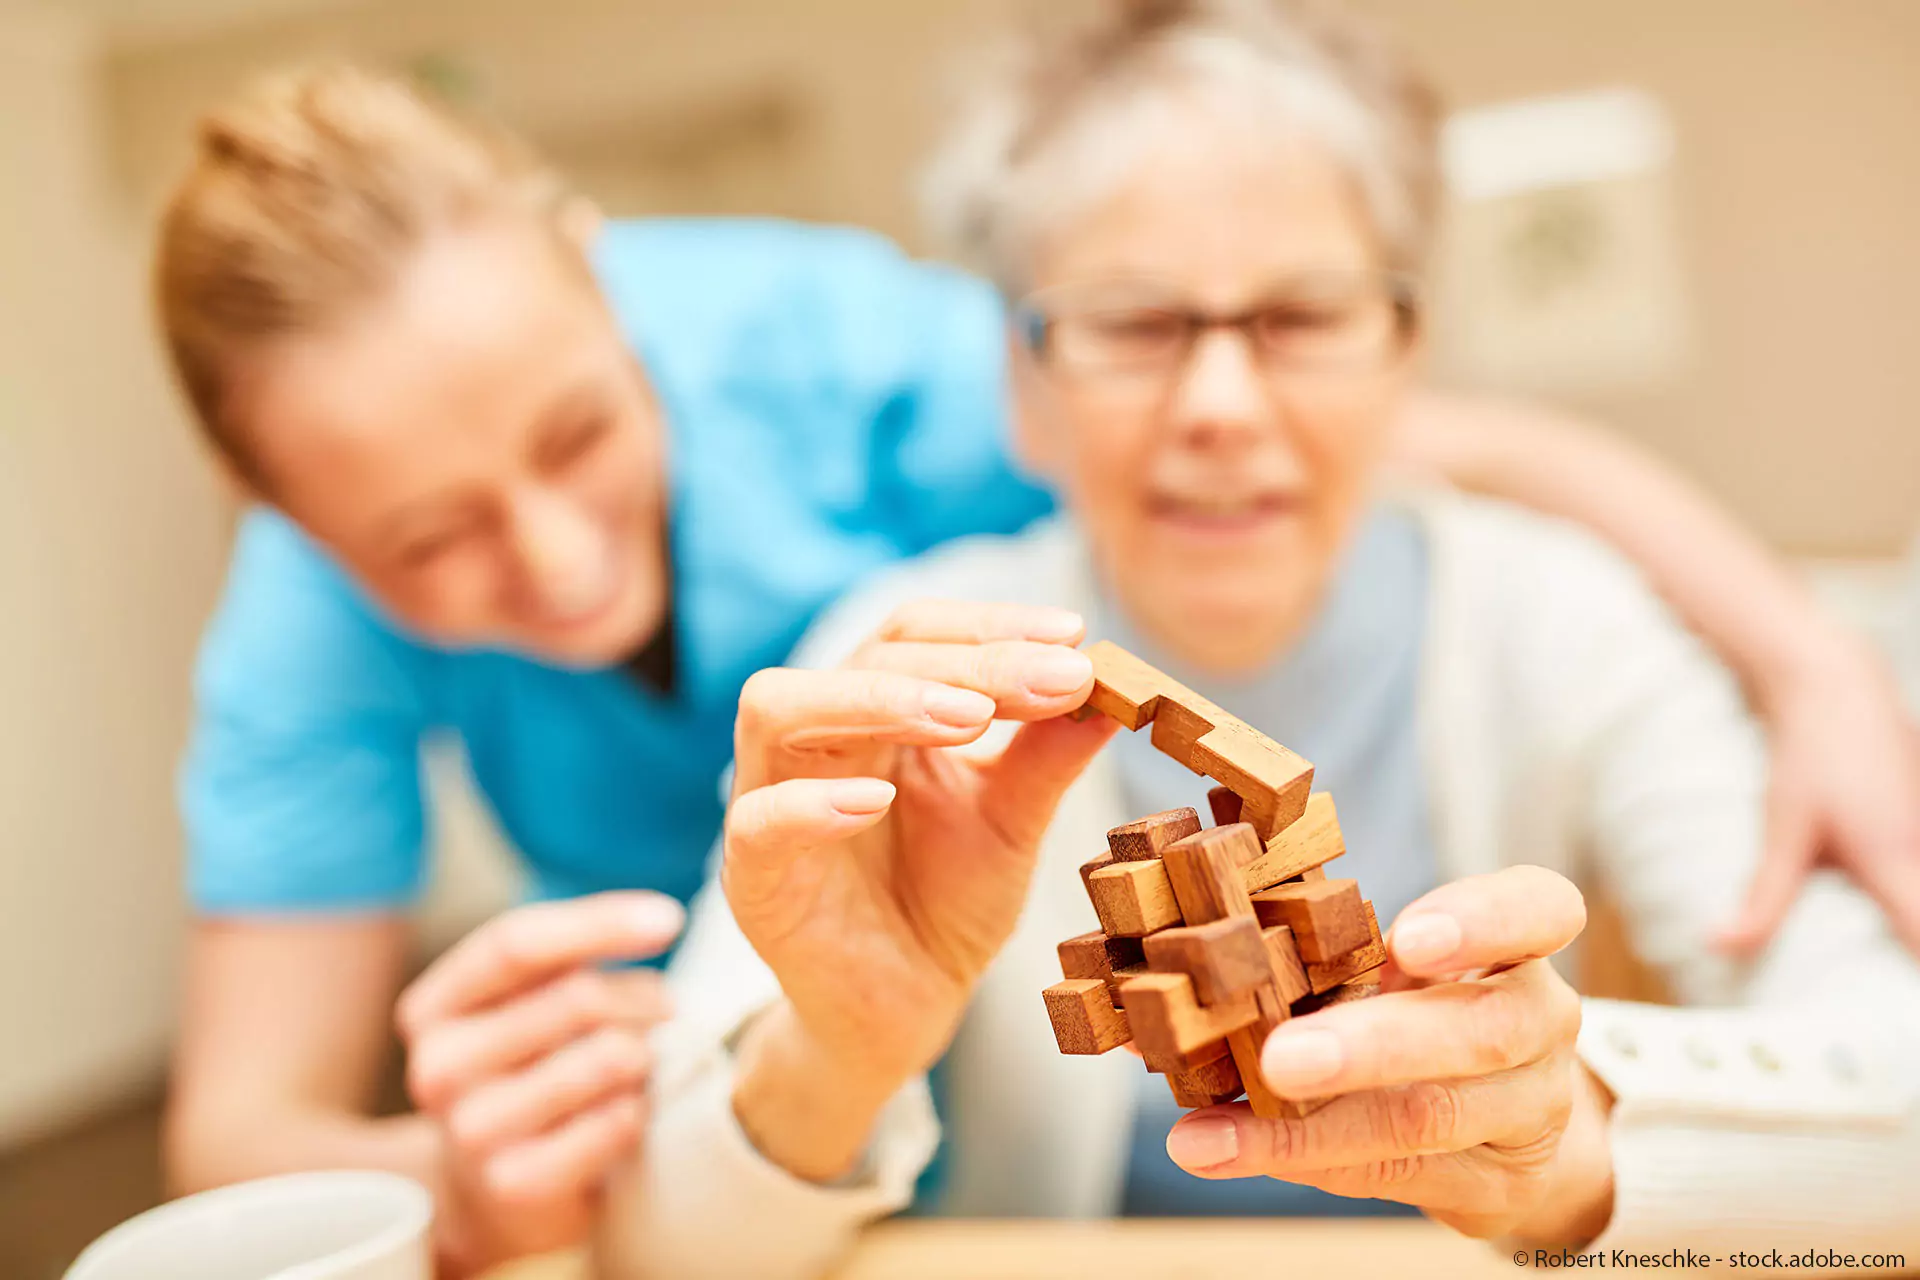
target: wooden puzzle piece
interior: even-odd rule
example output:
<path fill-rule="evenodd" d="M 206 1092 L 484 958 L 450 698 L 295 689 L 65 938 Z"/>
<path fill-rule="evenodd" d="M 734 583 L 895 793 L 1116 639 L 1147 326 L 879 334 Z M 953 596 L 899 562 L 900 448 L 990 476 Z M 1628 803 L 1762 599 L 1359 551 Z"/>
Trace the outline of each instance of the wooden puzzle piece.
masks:
<path fill-rule="evenodd" d="M 1268 840 L 1262 853 L 1247 865 L 1245 881 L 1250 891 L 1260 891 L 1294 878 L 1323 878 L 1322 865 L 1344 855 L 1345 848 L 1334 802 L 1330 794 L 1318 791 L 1309 797 L 1301 817 Z"/>
<path fill-rule="evenodd" d="M 1107 839 L 1111 858 L 1117 861 L 1142 861 L 1160 857 L 1164 849 L 1177 841 L 1198 833 L 1202 829 L 1196 809 L 1185 807 L 1161 812 L 1108 830 Z"/>
<path fill-rule="evenodd" d="M 1296 1006 L 1296 1011 L 1302 1015 L 1338 1005 L 1376 996 L 1382 991 L 1375 971 L 1334 987 L 1325 992 L 1307 997 Z"/>
<path fill-rule="evenodd" d="M 1099 931 L 1093 931 L 1059 943 L 1057 950 L 1064 979 L 1096 978 L 1112 986 L 1117 969 L 1144 965 L 1145 956 L 1139 939 L 1124 937 L 1111 938 Z"/>
<path fill-rule="evenodd" d="M 1262 938 L 1268 950 L 1270 964 L 1281 999 L 1290 1006 L 1298 1000 L 1312 993 L 1310 979 L 1293 940 L 1291 930 L 1285 926 L 1277 926 L 1262 929 Z"/>
<path fill-rule="evenodd" d="M 1218 1058 L 1187 1071 L 1167 1073 L 1166 1077 L 1177 1104 L 1183 1107 L 1192 1108 L 1230 1102 L 1239 1097 L 1244 1088 L 1242 1079 L 1232 1057 L 1223 1052 Z"/>
<path fill-rule="evenodd" d="M 1388 958 L 1372 903 L 1366 901 L 1363 906 L 1371 940 L 1364 945 L 1330 962 L 1305 964 L 1305 975 L 1311 994 L 1319 994 L 1381 967 Z"/>
<path fill-rule="evenodd" d="M 1241 871 L 1265 851 L 1251 824 L 1239 823 L 1230 826 L 1209 828 L 1170 845 L 1161 857 L 1183 919 L 1189 925 L 1205 924 L 1234 915 L 1256 917 Z"/>
<path fill-rule="evenodd" d="M 1372 935 L 1356 881 L 1349 879 L 1327 879 L 1277 885 L 1252 895 L 1253 906 L 1263 927 L 1286 924 L 1291 930 L 1302 959 L 1309 964 L 1326 964 L 1370 942 Z"/>
<path fill-rule="evenodd" d="M 1227 1037 L 1231 1033 L 1255 1021 L 1259 1013 L 1252 993 L 1243 993 L 1208 1007 L 1199 1003 L 1191 980 L 1185 974 L 1149 972 L 1122 983 L 1119 991 L 1134 1041 L 1147 1061 L 1164 1072 L 1176 1072 L 1187 1068 L 1186 1055 Z"/>
<path fill-rule="evenodd" d="M 1209 789 L 1207 796 L 1210 812 L 1215 826 L 1228 826 L 1241 820 L 1242 800 L 1228 788 L 1221 785 Z"/>
<path fill-rule="evenodd" d="M 1111 936 L 1140 936 L 1181 923 L 1181 914 L 1163 862 L 1156 859 L 1136 862 L 1114 862 L 1093 871 L 1087 878 L 1088 891 L 1103 932 Z"/>
<path fill-rule="evenodd" d="M 1202 925 L 1167 928 L 1142 938 L 1147 965 L 1152 971 L 1185 973 L 1192 981 L 1197 999 L 1207 1006 L 1267 984 L 1272 980 L 1272 963 L 1266 942 L 1255 918 L 1234 916 Z"/>
<path fill-rule="evenodd" d="M 1312 765 L 1182 684 L 1107 641 L 1099 641 L 1085 650 L 1094 667 L 1095 685 L 1087 704 L 1133 731 L 1151 722 L 1153 746 L 1171 757 L 1226 786 L 1242 800 L 1239 819 L 1252 825 L 1264 841 L 1301 816 L 1311 788 Z"/>
<path fill-rule="evenodd" d="M 1115 1007 L 1105 982 L 1098 979 L 1068 979 L 1044 989 L 1043 996 L 1060 1052 L 1075 1055 L 1101 1054 L 1125 1044 L 1131 1037 L 1127 1012 Z"/>

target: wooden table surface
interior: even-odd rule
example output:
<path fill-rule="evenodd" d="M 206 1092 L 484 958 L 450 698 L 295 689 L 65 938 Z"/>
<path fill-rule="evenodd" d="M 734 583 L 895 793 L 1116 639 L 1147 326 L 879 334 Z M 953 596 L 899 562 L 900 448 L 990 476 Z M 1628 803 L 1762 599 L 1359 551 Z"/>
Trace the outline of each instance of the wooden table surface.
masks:
<path fill-rule="evenodd" d="M 1096 1222 L 902 1220 L 871 1228 L 834 1280 L 1117 1280 L 1122 1277 L 1164 1280 L 1282 1276 L 1368 1277 L 1372 1280 L 1515 1280 L 1533 1269 L 1515 1267 L 1509 1254 L 1419 1219 L 1364 1221 L 1124 1221 Z M 525 1262 L 495 1274 L 488 1280 L 590 1280 L 584 1262 L 576 1256 Z"/>

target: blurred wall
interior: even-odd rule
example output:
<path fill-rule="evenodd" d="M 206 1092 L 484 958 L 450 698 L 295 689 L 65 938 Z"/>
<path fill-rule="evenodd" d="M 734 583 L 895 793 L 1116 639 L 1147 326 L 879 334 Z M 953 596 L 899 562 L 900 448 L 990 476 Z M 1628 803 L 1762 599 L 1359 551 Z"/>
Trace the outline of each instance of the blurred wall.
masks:
<path fill-rule="evenodd" d="M 1678 124 L 1678 209 L 1699 337 L 1687 375 L 1665 386 L 1591 401 L 1594 409 L 1710 485 L 1778 544 L 1797 551 L 1847 554 L 1894 549 L 1920 516 L 1920 304 L 1920 147 L 1920 6 L 1899 0 L 1448 0 L 1359 0 L 1405 34 L 1460 105 L 1615 84 L 1640 84 L 1664 101 Z M 509 119 L 529 130 L 618 211 L 765 211 L 866 223 L 917 244 L 910 176 L 937 119 L 938 85 L 954 46 L 1013 0 L 546 0 L 394 0 L 267 22 L 194 44 L 128 49 L 116 59 L 114 86 L 129 181 L 149 195 L 179 160 L 194 111 L 257 66 L 343 51 L 401 62 L 429 53 L 451 59 Z"/>
<path fill-rule="evenodd" d="M 176 414 L 146 333 L 139 226 L 106 169 L 98 60 L 85 30 L 60 21 L 0 18 L 0 366 L 0 833 L 0 1140 L 57 1124 L 81 1107 L 153 1078 L 170 1024 L 179 933 L 178 842 L 170 779 L 185 716 L 190 650 L 220 569 L 222 522 L 218 500 Z"/>

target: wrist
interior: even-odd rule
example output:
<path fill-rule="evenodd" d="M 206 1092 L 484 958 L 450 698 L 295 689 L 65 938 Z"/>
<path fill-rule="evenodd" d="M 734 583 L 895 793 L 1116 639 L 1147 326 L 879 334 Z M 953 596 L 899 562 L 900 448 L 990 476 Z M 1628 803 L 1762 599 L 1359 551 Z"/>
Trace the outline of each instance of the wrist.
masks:
<path fill-rule="evenodd" d="M 768 1009 L 745 1029 L 735 1050 L 733 1112 L 747 1138 L 769 1160 L 797 1177 L 816 1182 L 831 1182 L 854 1168 L 867 1148 L 880 1111 L 914 1073 L 884 1070 L 859 1054 L 839 1052 L 811 1033 L 797 1016 L 791 1004 L 784 1001 Z"/>
<path fill-rule="evenodd" d="M 1604 1232 L 1613 1212 L 1614 1186 L 1610 1130 L 1613 1095 L 1577 1058 L 1573 1064 L 1574 1107 L 1557 1151 L 1551 1189 L 1540 1208 L 1513 1231 L 1514 1237 L 1524 1243 L 1582 1249 Z"/>

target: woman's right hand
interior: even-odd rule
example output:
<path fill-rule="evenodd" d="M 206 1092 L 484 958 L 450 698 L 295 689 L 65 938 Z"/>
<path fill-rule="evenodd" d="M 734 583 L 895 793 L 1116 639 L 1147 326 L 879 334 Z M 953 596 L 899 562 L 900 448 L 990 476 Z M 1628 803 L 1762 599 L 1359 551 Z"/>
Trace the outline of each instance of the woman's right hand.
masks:
<path fill-rule="evenodd" d="M 736 1112 L 765 1151 L 793 1170 L 827 1175 L 859 1148 L 850 1131 L 832 1159 L 761 1132 L 760 1116 L 782 1126 L 796 1109 L 818 1112 L 831 1098 L 784 1096 L 783 1105 L 754 1105 L 754 1069 L 770 1060 L 825 1078 L 859 1082 L 876 1101 L 934 1062 L 950 1039 L 978 980 L 1013 928 L 1024 903 L 1038 848 L 1061 794 L 1112 734 L 1106 719 L 1068 720 L 1092 690 L 1092 663 L 1074 648 L 1085 632 L 1078 616 L 1051 608 L 924 601 L 904 607 L 839 670 L 763 670 L 743 690 L 736 732 L 736 782 L 727 821 L 722 881 L 737 924 L 780 981 L 786 1003 L 754 1025 L 760 1036 L 784 1038 L 780 1047 L 743 1052 L 747 1096 L 736 1090 Z M 1004 751 L 989 758 L 951 750 L 979 739 L 994 719 L 1025 721 Z"/>

